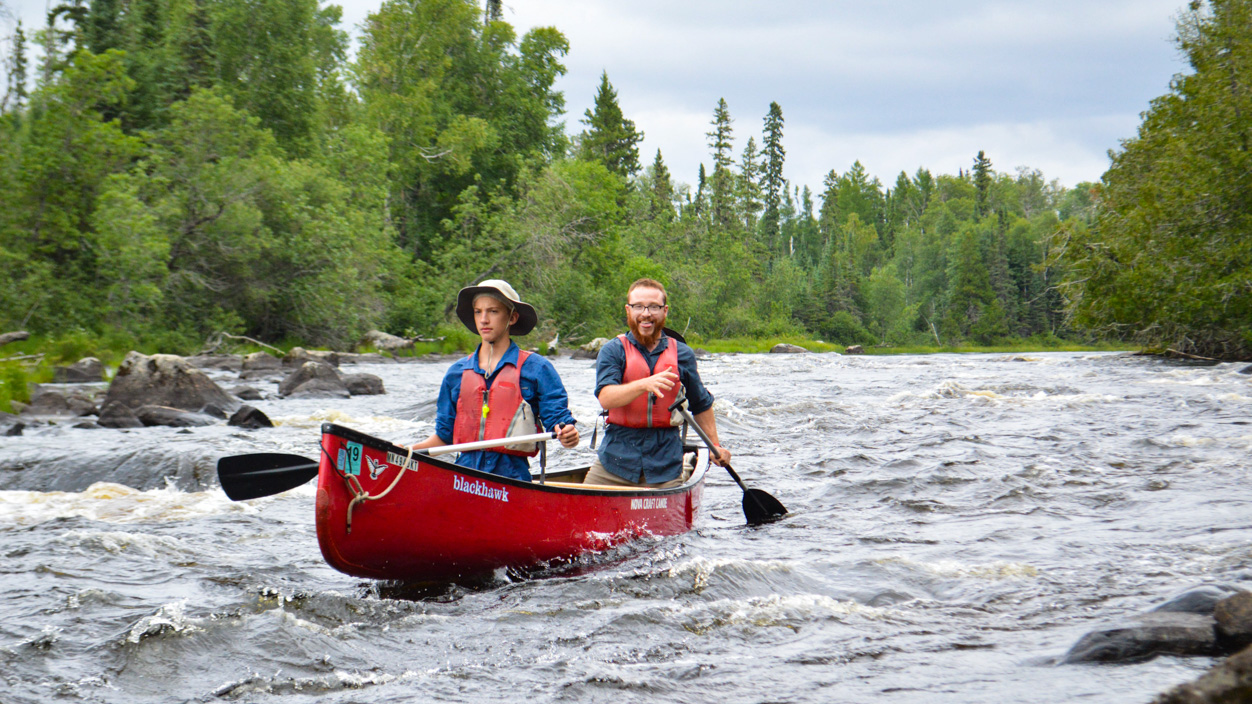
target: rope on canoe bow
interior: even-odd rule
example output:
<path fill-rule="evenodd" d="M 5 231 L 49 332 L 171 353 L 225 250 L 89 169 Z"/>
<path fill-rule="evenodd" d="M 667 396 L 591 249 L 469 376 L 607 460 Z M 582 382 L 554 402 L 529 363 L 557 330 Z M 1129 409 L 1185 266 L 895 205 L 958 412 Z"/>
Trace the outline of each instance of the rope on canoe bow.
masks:
<path fill-rule="evenodd" d="M 352 517 L 355 507 L 362 502 L 382 499 L 390 493 L 398 484 L 401 478 L 406 472 L 413 455 L 413 447 L 409 445 L 407 454 L 403 463 L 399 468 L 396 476 L 386 490 L 377 495 L 371 495 L 363 488 L 355 475 L 347 474 L 337 467 L 335 463 L 330 457 L 329 452 L 322 445 L 321 450 L 326 456 L 332 467 L 340 474 L 353 497 L 348 506 L 346 513 L 346 532 L 350 535 L 352 528 Z"/>

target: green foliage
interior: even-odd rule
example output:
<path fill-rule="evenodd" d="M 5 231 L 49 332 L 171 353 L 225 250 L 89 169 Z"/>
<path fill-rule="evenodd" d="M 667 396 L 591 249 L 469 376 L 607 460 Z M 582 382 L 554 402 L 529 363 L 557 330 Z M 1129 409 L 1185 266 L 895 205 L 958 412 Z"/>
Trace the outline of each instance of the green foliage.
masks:
<path fill-rule="evenodd" d="M 624 290 L 637 277 L 658 278 L 670 290 L 670 326 L 700 340 L 802 340 L 815 335 L 843 344 L 987 344 L 1031 336 L 1044 345 L 1071 336 L 1055 282 L 1090 263 L 1072 258 L 1080 244 L 1118 243 L 1105 202 L 1127 202 L 1116 178 L 1066 191 L 1030 169 L 998 174 L 981 151 L 969 173 L 936 176 L 921 168 L 886 188 L 859 162 L 826 177 L 820 193 L 785 181 L 782 107 L 771 102 L 760 134 L 748 134 L 736 159 L 731 110 L 719 99 L 707 134 L 713 169 L 701 165 L 694 188 L 669 171 L 660 153 L 641 171 L 637 149 L 643 133 L 624 116 L 605 72 L 574 149 L 563 129 L 564 96 L 554 89 L 569 44 L 556 28 L 535 28 L 519 39 L 496 4 L 465 0 L 388 0 L 367 18 L 356 58 L 349 65 L 339 8 L 309 0 L 102 0 L 59 6 L 60 28 L 40 34 L 45 62 L 30 96 L 9 83 L 0 115 L 0 329 L 29 329 L 60 355 L 119 356 L 128 350 L 194 352 L 221 330 L 283 345 L 351 347 L 368 328 L 444 339 L 420 344 L 410 354 L 466 352 L 478 342 L 451 314 L 457 290 L 487 278 L 504 278 L 541 311 L 543 338 L 558 333 L 564 345 L 622 330 Z M 1145 316 L 1163 301 L 1128 299 L 1129 285 L 1102 259 L 1091 281 L 1109 291 L 1106 308 Z M 1245 270 L 1218 271 L 1204 313 L 1240 311 Z M 1210 183 L 1195 175 L 1237 225 L 1240 181 Z M 1232 234 L 1227 248 L 1172 247 L 1197 259 L 1245 262 Z M 1130 247 L 1115 254 L 1135 277 L 1163 277 L 1169 266 L 1137 261 Z M 1165 188 L 1174 217 L 1195 233 L 1210 225 Z M 1185 82 L 1200 104 L 1222 102 L 1218 83 Z M 1238 165 L 1240 156 L 1220 149 L 1236 133 L 1197 152 Z M 1126 173 L 1155 172 L 1127 155 L 1114 166 Z M 1211 65 L 1243 59 L 1197 47 Z M 1199 20 L 1187 46 L 1209 42 Z M 1241 125 L 1242 103 L 1223 114 Z M 1077 307 L 1081 320 L 1103 320 Z"/>
<path fill-rule="evenodd" d="M 1063 229 L 1055 259 L 1071 267 L 1066 291 L 1078 322 L 1093 329 L 1134 339 L 1148 346 L 1172 347 L 1181 352 L 1227 358 L 1252 358 L 1252 203 L 1246 195 L 1252 191 L 1252 36 L 1247 29 L 1252 20 L 1252 3 L 1247 0 L 1194 2 L 1178 22 L 1178 43 L 1193 72 L 1174 77 L 1170 93 L 1152 101 L 1135 138 L 1126 141 L 1094 192 L 1100 209 L 1092 227 L 1077 222 Z"/>

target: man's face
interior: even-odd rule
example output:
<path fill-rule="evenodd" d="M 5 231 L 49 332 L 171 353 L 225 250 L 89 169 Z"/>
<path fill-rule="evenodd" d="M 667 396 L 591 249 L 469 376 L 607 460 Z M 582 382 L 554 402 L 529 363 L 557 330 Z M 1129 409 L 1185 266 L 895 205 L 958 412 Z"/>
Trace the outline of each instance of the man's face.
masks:
<path fill-rule="evenodd" d="M 642 286 L 629 292 L 626 310 L 629 328 L 639 342 L 645 345 L 649 345 L 659 339 L 668 311 L 663 293 L 657 289 Z"/>
<path fill-rule="evenodd" d="M 475 299 L 473 306 L 473 312 L 477 330 L 484 342 L 493 343 L 508 335 L 509 327 L 518 320 L 519 315 L 498 299 L 487 295 L 482 295 Z"/>

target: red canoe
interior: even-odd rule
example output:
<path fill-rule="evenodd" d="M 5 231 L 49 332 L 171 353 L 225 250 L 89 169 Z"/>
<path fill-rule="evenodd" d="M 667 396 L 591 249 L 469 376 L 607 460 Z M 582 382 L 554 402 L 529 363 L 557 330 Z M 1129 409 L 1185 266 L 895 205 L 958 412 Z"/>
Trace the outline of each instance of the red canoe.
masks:
<path fill-rule="evenodd" d="M 588 468 L 548 473 L 544 484 L 506 478 L 418 454 L 407 460 L 408 471 L 398 478 L 408 450 L 348 428 L 328 423 L 323 424 L 316 508 L 317 535 L 324 558 L 335 569 L 354 576 L 388 580 L 444 581 L 481 575 L 503 567 L 523 569 L 558 564 L 592 551 L 601 551 L 643 535 L 664 536 L 689 532 L 700 510 L 708 453 L 701 450 L 690 480 L 682 486 L 667 490 L 623 489 L 580 484 Z"/>

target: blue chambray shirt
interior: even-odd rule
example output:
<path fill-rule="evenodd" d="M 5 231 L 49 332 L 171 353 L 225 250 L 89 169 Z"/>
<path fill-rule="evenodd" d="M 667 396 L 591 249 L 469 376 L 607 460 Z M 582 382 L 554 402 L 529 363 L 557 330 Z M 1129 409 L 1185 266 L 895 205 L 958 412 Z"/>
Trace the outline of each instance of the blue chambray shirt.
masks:
<path fill-rule="evenodd" d="M 674 480 L 680 476 L 682 448 L 681 426 L 668 428 L 630 428 L 606 423 L 604 439 L 597 451 L 598 456 L 607 471 L 630 481 L 639 482 L 641 474 L 645 483 L 652 484 Z M 626 339 L 644 356 L 650 371 L 654 370 L 660 355 L 670 344 L 676 344 L 680 380 L 688 397 L 688 408 L 693 416 L 713 407 L 714 397 L 704 386 L 699 376 L 694 351 L 687 345 L 664 334 L 653 351 L 649 352 L 636 341 L 632 333 L 626 333 Z M 598 356 L 595 392 L 597 399 L 603 387 L 621 384 L 625 368 L 625 351 L 619 338 L 615 337 L 603 346 Z"/>
<path fill-rule="evenodd" d="M 531 353 L 520 371 L 520 385 L 523 400 L 530 403 L 535 415 L 547 430 L 558 425 L 576 423 L 569 410 L 567 393 L 553 365 L 542 355 Z M 460 392 L 463 370 L 471 368 L 480 375 L 487 375 L 478 362 L 478 347 L 472 354 L 455 362 L 444 376 L 437 399 L 435 431 L 439 438 L 448 444 L 452 444 L 456 415 L 456 405 Z M 456 464 L 525 481 L 531 481 L 528 458 L 486 450 L 459 453 Z M 512 343 L 490 376 L 486 377 L 486 386 L 490 388 L 495 378 L 506 364 L 516 366 L 520 350 L 516 343 Z"/>

